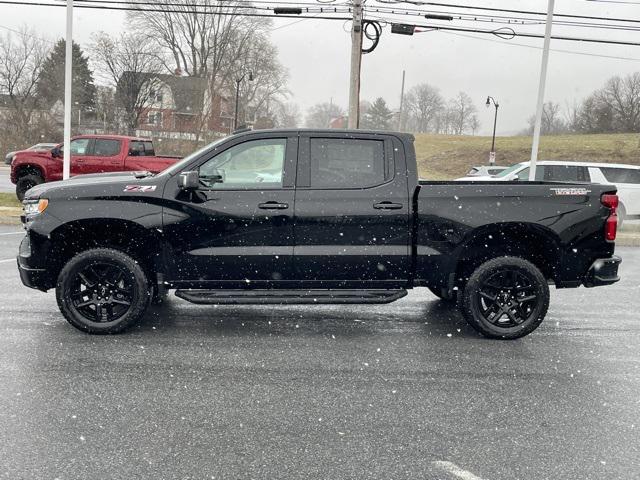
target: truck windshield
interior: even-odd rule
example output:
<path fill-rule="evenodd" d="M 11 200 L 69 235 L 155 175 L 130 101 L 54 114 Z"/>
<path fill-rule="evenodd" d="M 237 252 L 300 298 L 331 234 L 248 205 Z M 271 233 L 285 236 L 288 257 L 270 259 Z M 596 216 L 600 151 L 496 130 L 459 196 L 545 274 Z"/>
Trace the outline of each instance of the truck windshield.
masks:
<path fill-rule="evenodd" d="M 516 171 L 525 165 L 524 163 L 519 163 L 514 165 L 513 165 L 502 171 L 494 175 L 498 178 L 503 178 L 508 176 L 512 173 Z"/>
<path fill-rule="evenodd" d="M 185 166 L 208 150 L 213 148 L 224 141 L 228 137 L 224 137 L 205 146 L 186 157 L 184 159 L 161 172 L 161 175 L 173 175 L 181 171 Z"/>

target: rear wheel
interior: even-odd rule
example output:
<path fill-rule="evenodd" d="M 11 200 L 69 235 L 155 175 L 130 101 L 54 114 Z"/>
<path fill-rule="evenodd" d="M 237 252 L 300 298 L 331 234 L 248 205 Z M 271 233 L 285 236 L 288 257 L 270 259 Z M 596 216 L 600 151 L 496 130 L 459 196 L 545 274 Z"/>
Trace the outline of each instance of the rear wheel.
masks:
<path fill-rule="evenodd" d="M 16 183 L 16 195 L 18 200 L 22 201 L 27 191 L 35 186 L 40 184 L 44 182 L 44 180 L 41 176 L 33 174 L 25 175 L 19 178 Z"/>
<path fill-rule="evenodd" d="M 484 262 L 472 274 L 463 292 L 460 307 L 463 315 L 469 324 L 484 336 L 501 339 L 516 339 L 527 335 L 532 332 L 541 324 L 548 310 L 550 296 L 547 281 L 538 268 L 526 260 L 515 257 L 501 257 Z"/>
<path fill-rule="evenodd" d="M 112 249 L 100 248 L 86 251 L 72 258 L 61 271 L 57 281 L 56 294 L 58 305 L 65 318 L 75 327 L 86 332 L 96 334 L 107 334 L 118 333 L 135 324 L 142 318 L 151 300 L 151 291 L 148 280 L 141 266 L 132 258 L 123 252 Z"/>

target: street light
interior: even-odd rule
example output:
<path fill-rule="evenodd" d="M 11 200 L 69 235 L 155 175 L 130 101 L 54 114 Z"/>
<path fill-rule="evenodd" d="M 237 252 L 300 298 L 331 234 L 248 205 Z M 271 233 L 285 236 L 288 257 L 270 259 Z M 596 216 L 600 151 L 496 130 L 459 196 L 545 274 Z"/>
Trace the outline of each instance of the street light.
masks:
<path fill-rule="evenodd" d="M 236 78 L 236 92 L 235 107 L 234 122 L 233 126 L 235 131 L 237 128 L 238 121 L 239 99 L 239 94 L 240 84 L 248 74 L 248 81 L 253 81 L 254 79 L 252 71 L 247 71 L 249 72 L 244 72 L 240 78 Z"/>
<path fill-rule="evenodd" d="M 486 102 L 486 107 L 490 107 L 492 101 L 495 107 L 494 125 L 493 130 L 492 145 L 489 160 L 490 165 L 495 165 L 495 141 L 496 133 L 497 117 L 499 105 L 492 96 L 488 96 Z"/>

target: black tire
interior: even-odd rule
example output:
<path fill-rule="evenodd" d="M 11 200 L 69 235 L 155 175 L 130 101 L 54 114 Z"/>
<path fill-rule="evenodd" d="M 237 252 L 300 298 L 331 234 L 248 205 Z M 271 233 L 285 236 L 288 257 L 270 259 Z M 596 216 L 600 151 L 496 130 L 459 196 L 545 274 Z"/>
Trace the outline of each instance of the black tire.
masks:
<path fill-rule="evenodd" d="M 536 266 L 522 258 L 514 257 L 500 257 L 488 261 L 479 266 L 470 277 L 461 296 L 460 309 L 466 321 L 476 330 L 486 337 L 500 339 L 516 339 L 527 335 L 532 332 L 541 324 L 548 310 L 550 297 L 547 280 Z"/>
<path fill-rule="evenodd" d="M 16 187 L 16 195 L 19 201 L 23 201 L 25 195 L 27 191 L 31 188 L 44 182 L 44 180 L 41 176 L 33 174 L 29 174 L 21 177 L 17 180 Z"/>
<path fill-rule="evenodd" d="M 451 294 L 452 293 L 445 290 L 446 289 L 441 289 L 430 287 L 428 287 L 432 294 L 439 298 L 441 300 L 445 302 L 447 302 L 454 303 L 456 300 L 456 296 Z"/>
<path fill-rule="evenodd" d="M 121 332 L 137 323 L 142 318 L 150 303 L 152 294 L 148 279 L 142 267 L 130 256 L 118 250 L 105 248 L 97 248 L 80 253 L 68 261 L 60 273 L 57 281 L 56 296 L 59 308 L 67 321 L 80 330 L 93 334 L 112 334 Z"/>

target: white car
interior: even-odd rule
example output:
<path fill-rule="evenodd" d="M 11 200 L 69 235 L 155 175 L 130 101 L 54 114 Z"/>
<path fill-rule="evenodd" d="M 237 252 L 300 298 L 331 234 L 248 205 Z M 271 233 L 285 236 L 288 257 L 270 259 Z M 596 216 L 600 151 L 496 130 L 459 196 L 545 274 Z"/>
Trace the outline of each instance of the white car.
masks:
<path fill-rule="evenodd" d="M 620 205 L 618 212 L 620 226 L 625 219 L 640 219 L 640 166 L 621 164 L 555 161 L 540 161 L 536 170 L 536 181 L 563 181 L 575 183 L 587 183 L 610 184 L 617 186 Z M 512 166 L 493 176 L 469 176 L 456 179 L 460 181 L 529 181 L 529 162 L 523 162 Z"/>

